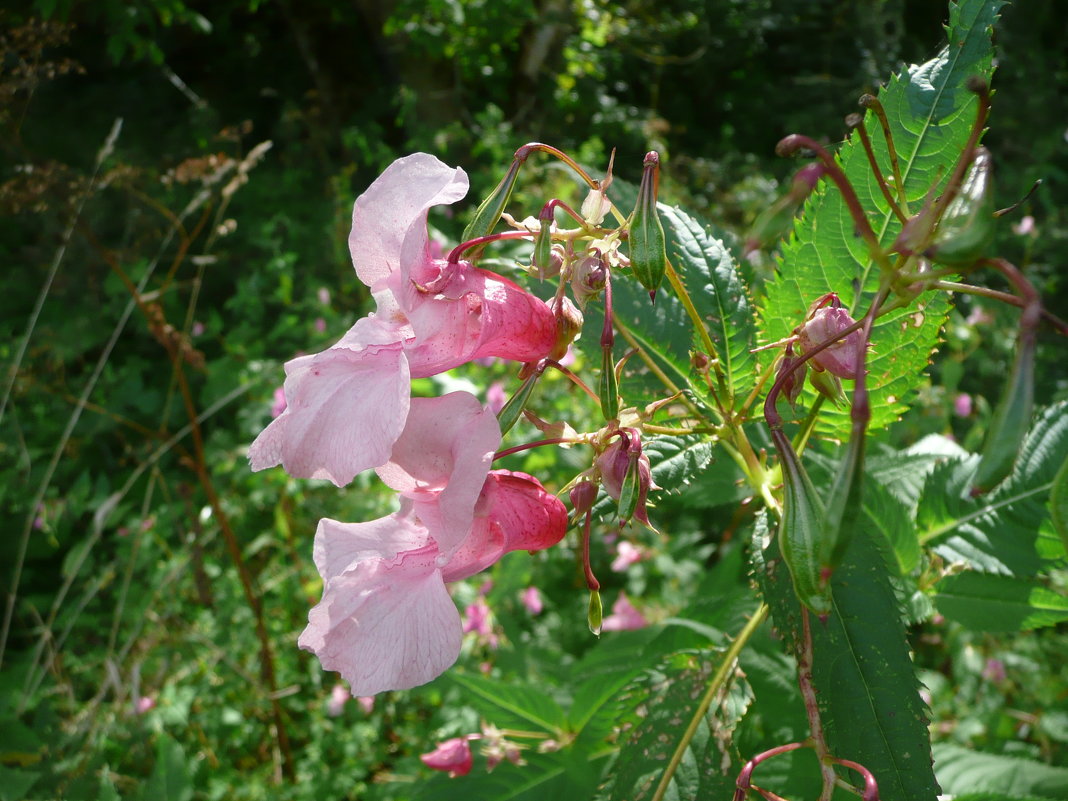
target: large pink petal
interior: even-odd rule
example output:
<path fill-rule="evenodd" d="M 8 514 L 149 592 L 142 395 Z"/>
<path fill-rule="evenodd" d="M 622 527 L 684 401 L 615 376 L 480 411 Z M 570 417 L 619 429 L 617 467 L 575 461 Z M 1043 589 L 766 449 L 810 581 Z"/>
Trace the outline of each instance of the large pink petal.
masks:
<path fill-rule="evenodd" d="M 465 538 L 471 525 L 475 507 L 500 440 L 500 430 L 494 415 L 482 407 L 478 399 L 466 392 L 455 392 L 441 397 L 412 399 L 406 426 L 395 444 L 389 462 L 377 469 L 377 473 L 387 485 L 415 501 L 414 512 L 429 530 L 445 558 L 449 557 Z"/>
<path fill-rule="evenodd" d="M 310 611 L 308 625 L 298 640 L 300 647 L 316 653 L 324 669 L 338 671 L 350 684 L 353 695 L 368 696 L 382 691 L 407 689 L 431 681 L 454 663 L 460 652 L 462 633 L 460 616 L 435 565 L 436 549 L 429 548 L 401 555 L 396 561 L 371 560 L 327 582 L 321 602 Z"/>
<path fill-rule="evenodd" d="M 343 347 L 335 347 L 314 356 L 301 357 L 286 363 L 287 378 L 284 385 L 287 407 L 255 440 L 249 450 L 251 469 L 258 470 L 280 464 L 294 477 L 327 478 L 339 486 L 349 483 L 357 473 L 380 465 L 388 461 L 394 442 L 402 430 L 408 413 L 410 386 L 407 361 L 399 345 L 379 349 L 356 351 Z"/>
<path fill-rule="evenodd" d="M 453 203 L 465 196 L 468 188 L 467 176 L 461 169 L 449 167 L 433 156 L 423 153 L 419 153 L 395 160 L 354 203 L 352 230 L 349 237 L 349 248 L 357 275 L 367 285 L 372 288 L 395 272 L 402 270 L 402 252 L 420 263 L 403 265 L 406 280 L 410 271 L 419 281 L 423 262 L 430 262 L 426 225 L 427 213 L 432 206 Z"/>
<path fill-rule="evenodd" d="M 425 529 L 403 514 L 393 514 L 373 521 L 358 523 L 345 523 L 325 518 L 320 520 L 314 539 L 313 556 L 316 567 L 324 580 L 329 580 L 355 567 L 358 562 L 379 559 L 387 562 L 396 559 L 400 553 L 420 549 L 428 544 L 429 536 Z"/>
<path fill-rule="evenodd" d="M 566 507 L 559 499 L 545 490 L 537 479 L 524 473 L 496 470 L 489 473 L 479 501 L 470 534 L 442 570 L 446 581 L 456 581 L 482 571 L 495 562 L 505 553 L 515 550 L 540 550 L 558 543 L 564 536 L 568 523 Z"/>
<path fill-rule="evenodd" d="M 508 279 L 461 262 L 453 271 L 447 281 L 435 294 L 414 292 L 415 299 L 405 308 L 415 339 L 405 344 L 414 377 L 429 376 L 475 359 L 494 356 L 522 362 L 535 361 L 548 355 L 556 342 L 557 333 L 555 317 L 547 304 Z"/>

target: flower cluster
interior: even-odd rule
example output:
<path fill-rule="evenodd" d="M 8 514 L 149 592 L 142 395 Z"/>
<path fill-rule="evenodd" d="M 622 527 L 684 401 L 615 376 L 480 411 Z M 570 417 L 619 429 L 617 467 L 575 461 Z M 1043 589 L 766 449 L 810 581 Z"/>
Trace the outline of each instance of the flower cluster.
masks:
<path fill-rule="evenodd" d="M 564 505 L 527 474 L 489 469 L 502 436 L 496 418 L 470 393 L 458 392 L 436 398 L 411 398 L 410 379 L 435 375 L 476 359 L 494 356 L 525 363 L 546 358 L 557 341 L 556 321 L 549 306 L 506 278 L 463 262 L 433 258 L 425 224 L 430 207 L 455 202 L 467 193 L 467 175 L 423 153 L 396 160 L 355 203 L 349 244 L 355 270 L 376 301 L 376 311 L 358 321 L 335 345 L 320 353 L 296 358 L 285 364 L 284 408 L 251 445 L 248 458 L 254 471 L 281 464 L 294 477 L 324 478 L 341 487 L 369 468 L 400 496 L 398 512 L 361 524 L 322 519 L 315 536 L 314 561 L 324 581 L 322 601 L 312 609 L 298 644 L 316 654 L 326 669 L 340 671 L 356 697 L 416 686 L 436 677 L 458 658 L 463 623 L 445 585 L 485 570 L 509 550 L 541 550 L 561 540 L 568 522 Z"/>

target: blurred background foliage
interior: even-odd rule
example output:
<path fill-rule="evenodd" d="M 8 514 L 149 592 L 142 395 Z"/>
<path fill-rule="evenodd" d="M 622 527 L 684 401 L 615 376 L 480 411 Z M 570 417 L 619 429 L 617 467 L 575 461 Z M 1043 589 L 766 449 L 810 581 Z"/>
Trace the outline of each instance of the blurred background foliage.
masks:
<path fill-rule="evenodd" d="M 5 611 L 0 701 L 0 798 L 406 798 L 427 773 L 417 759 L 437 739 L 478 730 L 478 718 L 447 678 L 420 690 L 329 708 L 333 679 L 294 643 L 319 590 L 309 548 L 317 519 L 365 520 L 386 512 L 391 500 L 366 478 L 347 489 L 247 470 L 243 449 L 268 420 L 285 357 L 326 347 L 368 308 L 369 296 L 352 271 L 346 244 L 352 201 L 396 156 L 422 149 L 471 173 L 471 201 L 430 221 L 450 243 L 524 141 L 547 141 L 601 172 L 616 149 L 615 174 L 635 182 L 645 150 L 663 154 L 662 200 L 678 202 L 735 238 L 772 201 L 796 165 L 773 157 L 777 139 L 795 130 L 835 143 L 857 98 L 906 63 L 923 61 L 939 49 L 946 7 L 926 0 L 493 0 L 215 0 L 37 0 L 0 14 L 0 360 L 0 507 L 9 532 L 0 542 Z M 1061 263 L 1068 235 L 1068 60 L 1068 20 L 1055 0 L 1032 0 L 1007 8 L 995 38 L 1000 58 L 989 144 L 997 158 L 999 206 L 1009 206 L 1039 178 L 1044 182 L 999 231 L 999 253 L 1025 266 L 1053 309 L 1068 307 Z M 1068 739 L 1068 711 L 1042 726 L 1043 707 L 1067 703 L 1043 662 L 1063 665 L 1068 653 L 1060 638 L 1028 645 L 929 626 L 916 634 L 942 736 L 1055 762 Z M 566 690 L 569 666 L 595 644 L 585 629 L 584 597 L 571 553 L 566 546 L 537 556 L 505 559 L 487 592 L 505 648 L 469 640 L 461 664 Z M 647 556 L 624 574 L 607 570 L 617 545 L 598 544 L 609 601 L 625 590 L 653 621 L 677 612 L 746 519 L 730 470 L 713 471 L 705 487 L 659 501 L 655 522 L 670 538 L 630 531 Z M 899 446 L 936 431 L 977 446 L 1011 357 L 1015 313 L 966 302 L 955 313 L 919 409 L 883 438 Z M 531 214 L 550 196 L 579 197 L 576 184 L 552 164 L 532 161 L 523 173 L 512 213 Z M 556 490 L 585 465 L 569 452 L 513 459 Z M 1051 343 L 1042 341 L 1039 398 L 1066 397 L 1068 380 Z M 582 421 L 582 403 L 563 382 L 546 382 L 540 408 Z M 464 372 L 479 392 L 512 372 L 495 364 Z M 534 617 L 518 601 L 522 589 L 536 582 L 547 608 Z M 1039 665 L 1038 679 L 1012 672 L 1015 662 Z M 772 266 L 767 256 L 751 268 L 754 283 Z M 1034 232 L 1013 232 L 1024 214 L 1034 218 Z M 458 588 L 460 605 L 474 600 L 479 587 Z M 988 357 L 960 366 L 980 346 Z"/>

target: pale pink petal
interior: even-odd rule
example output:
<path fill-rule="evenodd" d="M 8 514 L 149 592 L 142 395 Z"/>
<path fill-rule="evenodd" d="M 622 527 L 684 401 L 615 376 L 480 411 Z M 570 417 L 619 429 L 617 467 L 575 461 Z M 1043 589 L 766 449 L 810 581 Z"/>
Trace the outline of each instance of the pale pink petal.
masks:
<path fill-rule="evenodd" d="M 477 398 L 467 392 L 455 392 L 441 397 L 412 399 L 406 426 L 395 444 L 389 461 L 376 470 L 386 484 L 416 502 L 414 511 L 436 541 L 444 559 L 448 559 L 468 534 L 475 508 L 500 439 L 499 426 L 494 415 L 482 407 Z"/>
<path fill-rule="evenodd" d="M 626 540 L 622 540 L 617 547 L 617 554 L 610 566 L 610 569 L 617 572 L 623 572 L 630 566 L 640 561 L 645 558 L 646 552 L 641 548 Z"/>
<path fill-rule="evenodd" d="M 602 631 L 622 631 L 639 629 L 645 627 L 648 623 L 644 616 L 630 602 L 625 593 L 621 592 L 612 609 L 612 614 L 604 618 L 602 624 Z"/>
<path fill-rule="evenodd" d="M 422 261 L 430 261 L 426 222 L 428 209 L 436 205 L 451 204 L 465 196 L 468 188 L 467 176 L 461 169 L 449 167 L 431 155 L 418 153 L 397 160 L 386 169 L 354 203 L 352 230 L 349 237 L 349 248 L 357 275 L 366 285 L 373 287 L 401 268 L 402 249 L 412 257 Z M 419 280 L 418 272 L 409 265 L 404 268 Z"/>
<path fill-rule="evenodd" d="M 381 465 L 388 460 L 394 443 L 403 428 L 409 405 L 409 379 L 407 362 L 399 346 L 373 350 L 354 351 L 343 347 L 335 347 L 316 355 L 297 358 L 286 364 L 287 377 L 284 386 L 288 407 L 255 440 L 248 451 L 252 470 L 261 470 L 281 463 L 287 472 L 296 477 L 329 479 L 339 486 L 347 485 L 357 473 Z"/>
<path fill-rule="evenodd" d="M 297 643 L 318 656 L 324 669 L 338 671 L 350 685 L 353 694 L 365 696 L 384 691 L 408 689 L 430 681 L 445 671 L 459 656 L 462 638 L 460 616 L 436 567 L 436 549 L 428 548 L 404 554 L 394 561 L 374 560 L 359 563 L 358 567 L 326 582 L 322 601 L 310 611 L 308 624 Z"/>
<path fill-rule="evenodd" d="M 427 545 L 429 538 L 427 531 L 402 514 L 393 514 L 376 520 L 360 523 L 346 523 L 324 518 L 319 522 L 314 541 L 313 558 L 318 571 L 325 580 L 329 580 L 355 567 L 358 562 L 376 559 L 391 561 L 401 553 L 418 549 Z"/>
<path fill-rule="evenodd" d="M 470 772 L 473 764 L 473 758 L 467 737 L 456 737 L 438 744 L 434 751 L 420 756 L 421 760 L 431 769 L 448 772 L 450 776 L 456 776 L 465 775 Z"/>

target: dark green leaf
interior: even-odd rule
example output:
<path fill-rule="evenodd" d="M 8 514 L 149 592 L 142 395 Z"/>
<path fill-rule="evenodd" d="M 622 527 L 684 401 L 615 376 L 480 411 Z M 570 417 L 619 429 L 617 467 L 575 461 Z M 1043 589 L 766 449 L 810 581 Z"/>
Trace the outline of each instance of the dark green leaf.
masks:
<path fill-rule="evenodd" d="M 820 712 L 831 749 L 837 755 L 863 764 L 876 776 L 883 801 L 917 801 L 934 798 L 938 793 L 931 766 L 926 712 L 912 666 L 900 610 L 872 532 L 860 530 L 832 580 L 834 609 L 825 624 L 812 620 L 813 680 L 820 702 Z M 764 568 L 758 572 L 776 627 L 786 636 L 796 653 L 801 637 L 800 608 L 778 550 L 778 543 L 773 538 L 764 552 Z"/>
<path fill-rule="evenodd" d="M 167 734 L 163 733 L 158 736 L 156 752 L 156 762 L 151 775 L 142 792 L 143 801 L 188 801 L 193 795 L 192 777 L 186 757 L 181 745 Z"/>
<path fill-rule="evenodd" d="M 464 689 L 464 700 L 477 710 L 486 720 L 499 728 L 526 730 L 535 729 L 556 735 L 567 728 L 566 715 L 560 705 L 541 689 L 516 682 L 501 683 L 487 678 L 454 670 L 446 675 Z"/>
<path fill-rule="evenodd" d="M 939 744 L 934 747 L 935 768 L 944 792 L 950 795 L 967 792 L 995 792 L 1017 797 L 1032 795 L 1043 796 L 1053 799 L 1068 799 L 1068 768 L 1056 767 L 1021 758 L 972 751 L 953 744 Z"/>
<path fill-rule="evenodd" d="M 757 359 L 750 351 L 757 341 L 753 307 L 746 287 L 727 248 L 718 240 L 712 237 L 699 222 L 679 209 L 661 206 L 661 214 L 670 232 L 670 250 L 676 270 L 688 291 L 716 349 L 732 398 L 723 400 L 726 407 L 735 408 L 733 393 L 748 394 L 755 382 Z M 700 336 L 694 335 L 689 346 L 704 353 L 707 349 Z"/>
<path fill-rule="evenodd" d="M 1009 576 L 969 571 L 943 579 L 938 585 L 934 603 L 943 615 L 975 631 L 996 632 L 1009 632 L 1051 626 L 1068 619 L 1068 599 L 1032 581 Z"/>

